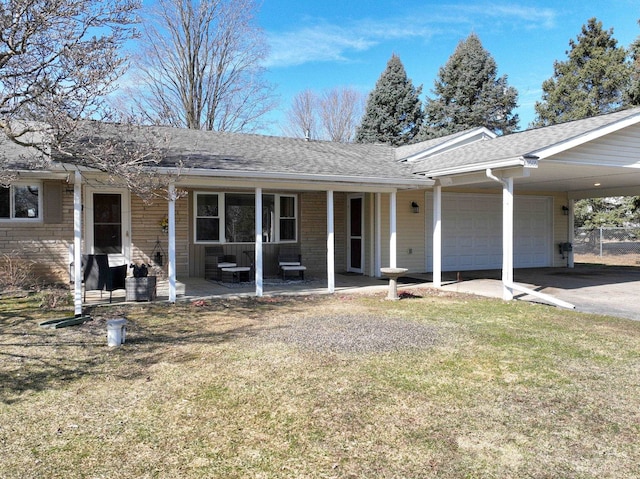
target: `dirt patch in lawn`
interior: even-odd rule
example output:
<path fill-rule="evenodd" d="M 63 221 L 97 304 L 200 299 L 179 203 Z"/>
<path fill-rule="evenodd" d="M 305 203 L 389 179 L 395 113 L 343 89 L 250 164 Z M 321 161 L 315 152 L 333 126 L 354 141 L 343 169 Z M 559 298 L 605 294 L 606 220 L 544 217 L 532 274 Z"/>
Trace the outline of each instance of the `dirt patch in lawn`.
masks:
<path fill-rule="evenodd" d="M 357 315 L 342 314 L 338 315 L 322 315 L 300 318 L 278 328 L 266 331 L 261 335 L 265 340 L 282 342 L 294 345 L 302 349 L 320 352 L 349 353 L 373 353 L 425 349 L 433 346 L 439 337 L 438 330 L 434 327 L 403 320 L 363 314 Z"/>

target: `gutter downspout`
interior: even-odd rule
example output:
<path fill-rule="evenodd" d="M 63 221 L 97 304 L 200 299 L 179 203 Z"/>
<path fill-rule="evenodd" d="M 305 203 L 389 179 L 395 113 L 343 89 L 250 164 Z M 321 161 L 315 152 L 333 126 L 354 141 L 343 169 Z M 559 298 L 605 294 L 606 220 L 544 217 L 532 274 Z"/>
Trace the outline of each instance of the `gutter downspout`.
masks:
<path fill-rule="evenodd" d="M 575 305 L 517 284 L 513 280 L 513 192 L 513 178 L 502 179 L 497 177 L 493 174 L 491 169 L 487 168 L 486 173 L 487 177 L 503 185 L 503 269 L 502 273 L 503 291 L 503 299 L 508 300 L 513 300 L 513 290 L 515 290 L 542 299 L 560 307 L 571 309 L 575 309 Z"/>

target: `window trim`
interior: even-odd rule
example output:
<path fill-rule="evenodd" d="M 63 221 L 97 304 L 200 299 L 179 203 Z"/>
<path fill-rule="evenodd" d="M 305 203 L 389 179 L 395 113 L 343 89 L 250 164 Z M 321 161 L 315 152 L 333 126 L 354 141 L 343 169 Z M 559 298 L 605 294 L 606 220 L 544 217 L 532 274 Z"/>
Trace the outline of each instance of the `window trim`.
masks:
<path fill-rule="evenodd" d="M 0 217 L 0 222 L 7 223 L 11 222 L 14 223 L 42 223 L 44 214 L 43 207 L 43 182 L 40 180 L 33 181 L 19 181 L 9 185 L 9 203 L 10 217 Z M 31 218 L 28 217 L 24 218 L 15 217 L 15 187 L 23 187 L 25 186 L 34 186 L 38 188 L 38 216 Z"/>
<path fill-rule="evenodd" d="M 193 230 L 193 240 L 194 244 L 254 244 L 254 242 L 226 242 L 226 195 L 240 194 L 247 195 L 253 195 L 255 201 L 255 192 L 239 191 L 201 191 L 193 191 L 193 219 L 192 224 Z M 263 196 L 274 196 L 275 224 L 275 240 L 270 242 L 263 242 L 266 244 L 298 243 L 299 216 L 298 213 L 298 194 L 282 193 L 262 192 Z M 218 195 L 218 201 L 219 235 L 220 240 L 197 240 L 197 221 L 198 197 L 201 195 Z M 295 239 L 291 240 L 280 240 L 280 197 L 290 197 L 294 198 L 294 217 L 285 217 L 285 219 L 293 219 L 295 222 Z"/>
<path fill-rule="evenodd" d="M 297 243 L 298 239 L 298 204 L 297 195 L 291 194 L 277 194 L 276 197 L 276 205 L 275 205 L 277 213 L 276 236 L 278 240 L 278 243 L 289 244 L 293 243 Z M 280 228 L 282 219 L 294 220 L 295 227 L 294 230 L 294 239 L 281 240 L 281 234 Z M 284 217 L 280 216 L 280 203 L 282 197 L 286 198 L 290 197 L 294 199 L 294 217 Z"/>
<path fill-rule="evenodd" d="M 194 192 L 193 211 L 193 238 L 195 244 L 216 244 L 223 243 L 225 235 L 224 224 L 225 198 L 223 193 L 203 191 Z M 198 240 L 197 229 L 198 218 L 218 218 L 218 236 L 219 240 Z M 198 216 L 198 196 L 216 196 L 218 200 L 218 216 Z"/>

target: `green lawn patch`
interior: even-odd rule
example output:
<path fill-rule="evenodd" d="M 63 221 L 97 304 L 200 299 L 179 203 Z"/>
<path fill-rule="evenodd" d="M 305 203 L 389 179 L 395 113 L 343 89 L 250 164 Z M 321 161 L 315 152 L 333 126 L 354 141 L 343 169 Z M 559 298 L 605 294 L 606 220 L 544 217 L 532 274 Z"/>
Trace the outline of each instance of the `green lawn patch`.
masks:
<path fill-rule="evenodd" d="M 619 478 L 640 476 L 640 322 L 582 314 L 530 303 L 508 302 L 424 290 L 409 298 L 394 302 L 368 295 L 216 300 L 194 304 L 141 304 L 93 309 L 89 323 L 59 329 L 43 328 L 40 323 L 69 313 L 43 310 L 37 297 L 0 299 L 0 476 L 8 478 L 178 477 L 271 478 L 290 477 L 329 478 L 512 478 Z M 126 343 L 120 348 L 107 348 L 106 320 L 125 316 L 128 322 Z"/>

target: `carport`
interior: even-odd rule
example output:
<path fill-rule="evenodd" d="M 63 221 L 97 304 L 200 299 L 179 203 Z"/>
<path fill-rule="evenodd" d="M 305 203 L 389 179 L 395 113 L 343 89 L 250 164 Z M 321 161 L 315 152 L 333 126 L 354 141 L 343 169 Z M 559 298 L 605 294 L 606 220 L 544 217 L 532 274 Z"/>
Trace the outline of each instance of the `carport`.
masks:
<path fill-rule="evenodd" d="M 413 171 L 435 181 L 433 192 L 433 282 L 435 287 L 442 287 L 442 251 L 443 191 L 487 191 L 499 189 L 502 193 L 502 266 L 501 275 L 502 297 L 506 300 L 513 299 L 515 294 L 525 293 L 560 306 L 569 307 L 573 304 L 529 287 L 514 280 L 514 208 L 514 194 L 529 195 L 562 194 L 567 204 L 555 205 L 553 215 L 567 215 L 566 231 L 554 231 L 555 248 L 561 243 L 573 243 L 573 202 L 578 199 L 613 196 L 640 195 L 640 107 L 600 116 L 531 130 L 472 143 L 448 151 L 415 156 L 409 160 L 413 163 Z M 567 250 L 569 268 L 574 268 L 572 252 Z M 619 277 L 615 276 L 611 280 L 618 281 Z"/>
<path fill-rule="evenodd" d="M 532 290 L 575 305 L 575 309 L 581 312 L 614 316 L 634 320 L 640 320 L 640 303 L 636 300 L 640 287 L 640 268 L 631 266 L 610 266 L 595 264 L 577 264 L 572 268 L 534 268 L 516 269 L 514 273 L 516 282 Z M 466 271 L 459 280 L 452 275 L 444 274 L 442 290 L 491 297 L 501 297 L 502 286 L 500 270 Z M 546 304 L 555 304 L 538 297 L 523 293 L 514 295 L 515 299 Z"/>

